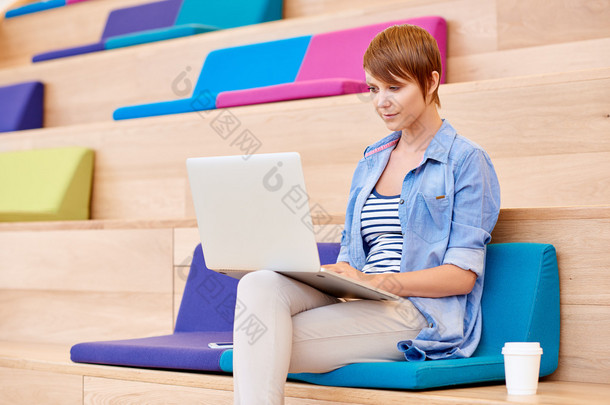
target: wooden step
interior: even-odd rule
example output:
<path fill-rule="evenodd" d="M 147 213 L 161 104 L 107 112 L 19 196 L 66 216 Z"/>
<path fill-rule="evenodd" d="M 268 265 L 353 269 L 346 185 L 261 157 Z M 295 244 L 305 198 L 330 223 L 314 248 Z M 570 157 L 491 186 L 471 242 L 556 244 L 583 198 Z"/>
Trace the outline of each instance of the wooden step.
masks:
<path fill-rule="evenodd" d="M 172 332 L 174 321 L 173 270 L 173 229 L 153 229 L 80 229 L 68 230 L 0 231 L 0 262 L 7 261 L 0 276 L 0 339 L 12 339 L 22 341 L 40 341 L 72 344 L 85 340 L 104 340 L 167 334 Z"/>
<path fill-rule="evenodd" d="M 193 219 L 172 221 L 92 221 L 88 230 L 86 221 L 76 224 L 67 223 L 62 231 L 57 224 L 0 224 L 0 262 L 4 264 L 0 277 L 0 341 L 44 342 L 68 345 L 82 341 L 134 338 L 171 333 L 195 246 L 200 242 Z M 610 278 L 607 268 L 610 239 L 610 205 L 599 207 L 554 207 L 519 209 L 503 209 L 492 235 L 492 243 L 529 242 L 553 244 L 557 248 L 560 276 L 561 304 L 561 336 L 559 369 L 548 379 L 555 381 L 572 381 L 610 384 L 610 353 L 604 343 L 610 339 L 610 297 L 607 288 Z M 327 227 L 340 227 L 341 217 L 337 215 Z"/>
<path fill-rule="evenodd" d="M 194 214 L 187 180 L 185 162 L 187 157 L 295 151 L 301 153 L 310 200 L 332 215 L 341 215 L 344 211 L 352 173 L 366 146 L 385 136 L 388 132 L 364 95 L 343 96 L 267 104 L 143 119 L 27 131 L 2 135 L 0 151 L 71 145 L 86 146 L 96 150 L 92 213 L 94 219 L 194 218 Z M 442 113 L 460 133 L 485 148 L 496 166 L 502 189 L 502 206 L 506 208 L 572 205 L 594 205 L 610 203 L 610 190 L 606 173 L 610 171 L 610 152 L 607 96 L 610 86 L 610 68 L 445 85 L 441 87 Z"/>
<path fill-rule="evenodd" d="M 61 7 L 7 19 L 0 24 L 0 69 L 30 65 L 33 55 L 48 51 L 98 42 L 102 34 L 108 14 L 113 9 L 146 3 L 145 0 L 99 0 L 95 1 L 87 1 L 67 7 Z"/>
<path fill-rule="evenodd" d="M 52 127 L 111 120 L 113 111 L 123 106 L 183 98 L 191 94 L 207 52 L 219 48 L 323 32 L 392 20 L 427 15 L 441 15 L 449 21 L 448 46 L 448 74 L 449 82 L 478 80 L 488 78 L 523 74 L 523 66 L 527 66 L 526 73 L 545 73 L 570 70 L 584 66 L 589 69 L 605 65 L 606 55 L 596 42 L 578 48 L 578 52 L 567 59 L 562 52 L 573 48 L 544 47 L 558 42 L 537 30 L 531 36 L 546 37 L 546 41 L 533 42 L 518 29 L 526 24 L 529 30 L 536 30 L 537 19 L 544 21 L 541 25 L 546 31 L 561 34 L 562 43 L 608 38 L 609 34 L 604 28 L 590 33 L 588 28 L 600 26 L 607 12 L 594 12 L 583 6 L 578 6 L 588 12 L 586 23 L 582 12 L 577 14 L 570 6 L 555 7 L 556 20 L 546 21 L 544 15 L 531 16 L 525 23 L 517 18 L 511 10 L 496 6 L 495 0 L 438 0 L 433 2 L 411 1 L 397 3 L 389 0 L 381 4 L 365 5 L 362 1 L 352 7 L 328 14 L 306 16 L 139 46 L 89 54 L 42 63 L 7 66 L 0 73 L 0 86 L 27 80 L 40 80 L 47 84 L 45 115 L 45 127 Z M 16 18 L 13 33 L 11 25 L 1 27 L 0 40 L 9 41 L 5 47 L 0 41 L 0 50 L 5 49 L 9 52 L 27 52 L 28 46 L 20 42 L 10 44 L 11 38 L 23 38 L 18 29 L 21 23 Z M 88 2 L 50 11 L 50 17 L 45 12 L 31 18 L 51 18 L 62 11 L 73 13 L 86 8 Z M 502 53 L 496 58 L 494 52 L 538 45 L 534 59 L 531 52 Z M 59 47 L 33 37 L 31 41 L 43 51 Z M 22 29 L 52 38 L 55 31 L 38 29 L 30 26 Z M 80 43 L 93 42 L 95 38 L 77 36 L 73 41 Z M 490 72 L 480 75 L 479 63 Z M 62 28 L 70 25 L 57 17 Z M 466 56 L 485 54 L 470 61 Z M 519 0 L 515 6 L 528 3 L 524 0 Z M 507 31 L 518 38 L 506 37 Z M 84 22 L 90 18 L 87 12 Z M 52 19 L 46 24 L 55 24 Z M 107 3 L 97 1 L 90 4 Z"/>
<path fill-rule="evenodd" d="M 555 44 L 516 48 L 453 57 L 448 60 L 447 81 L 451 83 L 484 80 L 535 74 L 559 73 L 569 71 L 602 68 L 610 66 L 610 37 L 593 39 Z"/>
<path fill-rule="evenodd" d="M 14 405 L 32 403 L 33 399 L 43 398 L 45 404 L 81 404 L 78 400 L 80 393 L 83 404 L 102 403 L 120 403 L 127 400 L 129 404 L 165 404 L 170 403 L 219 405 L 232 403 L 232 376 L 152 370 L 123 367 L 101 366 L 70 363 L 68 355 L 69 347 L 54 345 L 0 342 L 0 402 L 7 402 L 7 396 Z M 610 391 L 610 385 L 587 383 L 550 381 L 542 379 L 536 396 L 508 396 L 504 385 L 500 384 L 462 388 L 421 391 L 399 391 L 329 387 L 290 382 L 286 384 L 286 404 L 318 404 L 322 405 L 357 404 L 365 405 L 392 404 L 490 404 L 549 404 L 562 405 L 585 404 L 605 404 Z"/>

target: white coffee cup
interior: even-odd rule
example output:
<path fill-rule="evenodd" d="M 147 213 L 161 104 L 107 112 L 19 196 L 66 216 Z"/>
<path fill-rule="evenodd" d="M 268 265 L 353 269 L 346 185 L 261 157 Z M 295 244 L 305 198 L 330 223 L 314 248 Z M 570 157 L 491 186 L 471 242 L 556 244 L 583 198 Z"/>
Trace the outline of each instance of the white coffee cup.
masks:
<path fill-rule="evenodd" d="M 542 351 L 539 342 L 506 342 L 502 350 L 502 354 L 504 355 L 505 373 L 507 390 L 509 395 L 535 395 L 537 390 Z"/>

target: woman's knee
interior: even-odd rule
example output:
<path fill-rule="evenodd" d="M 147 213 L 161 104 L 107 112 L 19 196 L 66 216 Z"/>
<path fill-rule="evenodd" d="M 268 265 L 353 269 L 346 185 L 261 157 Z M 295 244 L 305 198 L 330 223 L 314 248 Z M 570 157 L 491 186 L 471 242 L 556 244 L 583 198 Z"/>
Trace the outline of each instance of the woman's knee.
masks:
<path fill-rule="evenodd" d="M 248 273 L 240 279 L 237 289 L 237 297 L 254 294 L 260 294 L 267 295 L 271 291 L 277 290 L 282 283 L 283 276 L 273 271 L 267 270 L 259 270 Z"/>

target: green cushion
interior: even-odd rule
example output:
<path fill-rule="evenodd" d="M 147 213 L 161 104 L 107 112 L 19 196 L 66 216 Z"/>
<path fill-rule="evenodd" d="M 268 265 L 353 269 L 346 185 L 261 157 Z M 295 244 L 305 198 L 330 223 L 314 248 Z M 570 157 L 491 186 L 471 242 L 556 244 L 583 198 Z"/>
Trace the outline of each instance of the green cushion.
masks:
<path fill-rule="evenodd" d="M 31 221 L 76 220 L 89 219 L 94 154 L 92 150 L 80 147 L 66 147 L 53 149 L 20 151 L 0 153 L 0 221 Z"/>

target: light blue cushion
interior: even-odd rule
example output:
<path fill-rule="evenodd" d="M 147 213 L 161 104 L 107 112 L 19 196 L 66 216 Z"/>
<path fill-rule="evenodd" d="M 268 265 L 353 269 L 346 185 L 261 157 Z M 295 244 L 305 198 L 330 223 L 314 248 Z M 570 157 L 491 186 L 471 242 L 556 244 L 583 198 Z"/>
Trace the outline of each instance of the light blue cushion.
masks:
<path fill-rule="evenodd" d="M 5 18 L 10 18 L 28 14 L 42 11 L 65 6 L 66 4 L 66 0 L 48 0 L 27 4 L 26 5 L 8 10 L 5 14 Z"/>
<path fill-rule="evenodd" d="M 291 379 L 332 386 L 403 389 L 419 389 L 504 380 L 504 370 L 501 349 L 506 341 L 539 341 L 544 351 L 541 361 L 540 376 L 550 375 L 557 367 L 559 344 L 559 280 L 555 248 L 551 245 L 527 243 L 490 244 L 487 251 L 485 281 L 482 306 L 483 314 L 483 328 L 481 342 L 472 358 L 415 362 L 365 363 L 352 364 L 324 374 L 303 373 L 289 375 Z M 221 370 L 232 372 L 232 351 L 223 352 L 220 361 Z"/>
<path fill-rule="evenodd" d="M 188 24 L 201 24 L 214 26 L 225 29 L 282 19 L 283 0 L 234 0 L 230 1 L 220 0 L 184 0 L 175 24 L 177 26 Z"/>
<path fill-rule="evenodd" d="M 177 16 L 174 26 L 107 38 L 105 42 L 105 49 L 113 49 L 172 39 L 204 33 L 212 31 L 254 24 L 281 19 L 283 2 L 279 0 L 234 0 L 230 2 L 216 0 L 212 1 L 190 0 L 184 0 Z"/>
<path fill-rule="evenodd" d="M 220 28 L 199 24 L 190 24 L 186 25 L 176 26 L 154 30 L 150 30 L 137 33 L 111 37 L 104 41 L 104 49 L 114 49 L 131 46 L 155 42 L 183 37 L 217 30 Z"/>
<path fill-rule="evenodd" d="M 223 91 L 238 90 L 291 82 L 295 80 L 311 36 L 302 36 L 293 38 L 215 50 L 209 53 L 205 60 L 192 96 L 186 99 L 123 107 L 116 109 L 112 117 L 116 120 L 198 111 L 215 108 L 215 101 L 218 94 Z"/>
<path fill-rule="evenodd" d="M 175 100 L 140 105 L 121 107 L 114 111 L 113 116 L 113 120 L 119 120 L 157 116 L 207 110 L 215 108 L 215 101 L 217 94 L 206 93 L 201 95 L 201 97 Z"/>

